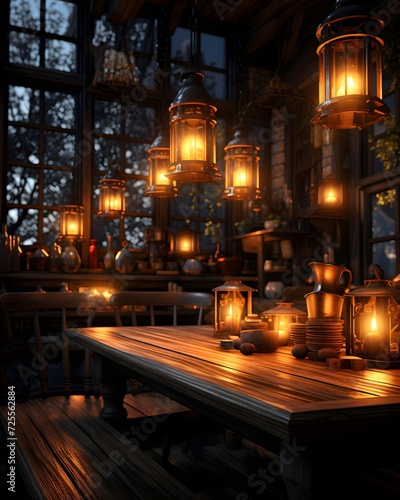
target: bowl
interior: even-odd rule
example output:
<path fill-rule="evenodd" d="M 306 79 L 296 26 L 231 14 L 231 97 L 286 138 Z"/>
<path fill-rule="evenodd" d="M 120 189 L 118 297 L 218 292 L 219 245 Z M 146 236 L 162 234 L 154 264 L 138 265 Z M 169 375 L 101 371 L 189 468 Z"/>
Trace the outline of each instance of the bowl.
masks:
<path fill-rule="evenodd" d="M 269 330 L 266 328 L 262 329 L 242 330 L 240 332 L 240 337 L 243 343 L 250 343 L 255 346 L 257 351 L 270 352 L 274 351 L 278 348 L 279 344 L 279 336 L 278 331 L 274 330 Z"/>

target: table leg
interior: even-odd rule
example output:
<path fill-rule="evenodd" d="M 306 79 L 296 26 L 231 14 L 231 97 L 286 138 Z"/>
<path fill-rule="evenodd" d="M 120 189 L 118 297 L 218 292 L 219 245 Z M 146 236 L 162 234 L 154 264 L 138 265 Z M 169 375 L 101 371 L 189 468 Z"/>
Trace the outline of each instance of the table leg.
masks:
<path fill-rule="evenodd" d="M 126 420 L 127 416 L 127 411 L 123 404 L 126 393 L 127 382 L 127 378 L 126 374 L 122 373 L 115 364 L 102 357 L 97 357 L 96 375 L 101 379 L 101 392 L 103 399 L 103 407 L 100 413 L 101 417 L 110 422 L 120 422 Z"/>

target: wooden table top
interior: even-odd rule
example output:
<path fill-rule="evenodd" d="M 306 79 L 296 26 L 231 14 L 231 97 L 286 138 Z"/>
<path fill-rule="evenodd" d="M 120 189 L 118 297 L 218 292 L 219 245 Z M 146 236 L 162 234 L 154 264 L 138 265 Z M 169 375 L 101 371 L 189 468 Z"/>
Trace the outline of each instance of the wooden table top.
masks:
<path fill-rule="evenodd" d="M 211 326 L 147 326 L 143 327 L 97 327 L 66 330 L 66 334 L 75 341 L 134 372 L 139 373 L 149 385 L 187 406 L 213 417 L 253 440 L 256 436 L 260 442 L 273 438 L 284 440 L 296 439 L 309 444 L 325 439 L 345 438 L 357 435 L 368 435 L 373 427 L 394 424 L 400 418 L 400 372 L 396 369 L 371 369 L 356 371 L 348 369 L 334 370 L 329 368 L 322 362 L 295 358 L 291 353 L 291 346 L 280 347 L 277 351 L 246 356 L 237 350 L 221 348 L 219 339 L 214 338 Z"/>

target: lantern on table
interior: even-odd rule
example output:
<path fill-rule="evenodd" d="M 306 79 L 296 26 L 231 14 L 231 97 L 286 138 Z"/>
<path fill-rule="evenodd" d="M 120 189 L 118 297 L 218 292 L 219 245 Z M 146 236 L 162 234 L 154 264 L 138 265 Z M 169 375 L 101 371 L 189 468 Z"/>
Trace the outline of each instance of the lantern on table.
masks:
<path fill-rule="evenodd" d="M 238 336 L 240 332 L 240 328 L 241 320 L 246 316 L 252 315 L 252 292 L 256 290 L 244 284 L 239 280 L 228 280 L 223 284 L 213 289 L 215 293 L 215 302 L 214 337 L 228 339 L 232 336 Z"/>
<path fill-rule="evenodd" d="M 398 328 L 400 290 L 394 287 L 390 280 L 378 279 L 364 280 L 364 286 L 353 290 L 345 295 L 344 314 L 344 327 L 346 339 L 346 354 L 360 357 L 367 360 L 368 366 L 380 368 L 400 367 L 399 343 L 400 335 Z"/>
<path fill-rule="evenodd" d="M 290 337 L 290 324 L 299 322 L 299 317 L 307 318 L 307 313 L 297 308 L 293 307 L 293 303 L 287 302 L 278 302 L 276 306 L 261 313 L 261 316 L 272 322 L 272 329 L 278 331 L 279 339 L 279 345 L 287 345 Z"/>

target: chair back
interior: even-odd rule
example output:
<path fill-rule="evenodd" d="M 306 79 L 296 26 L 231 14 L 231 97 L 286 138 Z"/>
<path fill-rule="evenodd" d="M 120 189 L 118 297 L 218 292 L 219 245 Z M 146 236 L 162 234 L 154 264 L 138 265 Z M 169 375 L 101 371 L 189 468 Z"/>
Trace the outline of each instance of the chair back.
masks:
<path fill-rule="evenodd" d="M 30 333 L 32 324 L 35 342 L 35 350 L 32 359 L 32 366 L 36 365 L 36 369 L 30 368 L 31 373 L 39 374 L 42 397 L 48 397 L 48 377 L 47 373 L 48 359 L 56 355 L 54 350 L 61 352 L 62 356 L 64 383 L 64 391 L 67 396 L 70 392 L 70 366 L 68 337 L 63 334 L 67 327 L 67 321 L 72 316 L 83 320 L 83 326 L 91 326 L 96 309 L 101 306 L 100 302 L 101 298 L 93 298 L 84 293 L 68 292 L 7 292 L 0 295 L 0 308 L 3 322 L 2 345 L 15 350 L 17 345 L 23 351 L 28 349 L 29 341 L 25 334 L 24 328 L 21 327 L 19 332 L 14 328 L 21 321 L 29 322 L 28 327 Z M 47 336 L 44 331 L 54 327 L 58 329 L 55 335 Z M 90 369 L 86 366 L 85 382 L 87 385 Z M 52 347 L 44 346 L 44 340 L 51 341 Z"/>
<path fill-rule="evenodd" d="M 179 312 L 192 308 L 197 310 L 196 321 L 196 325 L 201 325 L 203 318 L 204 308 L 213 306 L 214 302 L 214 297 L 211 293 L 201 292 L 172 292 L 162 291 L 158 292 L 142 291 L 120 291 L 113 294 L 110 299 L 110 303 L 114 308 L 117 327 L 122 325 L 121 311 L 125 306 L 130 306 L 132 326 L 137 326 L 137 308 L 144 307 L 149 311 L 151 327 L 155 325 L 155 312 L 156 308 L 172 309 L 172 323 L 175 327 L 178 323 Z"/>

